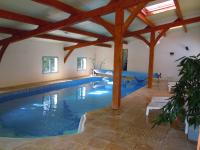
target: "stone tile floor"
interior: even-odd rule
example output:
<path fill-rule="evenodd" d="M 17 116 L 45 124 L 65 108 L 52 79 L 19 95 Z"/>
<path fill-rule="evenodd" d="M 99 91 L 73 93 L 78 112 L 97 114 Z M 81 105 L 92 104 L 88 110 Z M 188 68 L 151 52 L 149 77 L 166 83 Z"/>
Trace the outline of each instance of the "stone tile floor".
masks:
<path fill-rule="evenodd" d="M 148 119 L 145 115 L 146 106 L 150 100 L 152 96 L 169 96 L 169 93 L 167 91 L 167 83 L 163 81 L 164 82 L 154 83 L 153 89 L 143 88 L 131 94 L 123 99 L 122 106 L 119 111 L 114 111 L 109 107 L 99 110 L 92 112 L 87 113 L 87 120 L 85 126 L 85 130 L 83 133 L 76 135 L 67 135 L 54 137 L 33 139 L 18 139 L 0 138 L 0 150 L 196 150 L 196 143 L 188 141 L 186 136 L 184 135 L 184 131 L 180 129 L 170 127 L 169 125 L 164 125 L 151 129 L 152 125 L 151 120 L 153 120 L 158 113 L 154 111 L 150 113 Z"/>

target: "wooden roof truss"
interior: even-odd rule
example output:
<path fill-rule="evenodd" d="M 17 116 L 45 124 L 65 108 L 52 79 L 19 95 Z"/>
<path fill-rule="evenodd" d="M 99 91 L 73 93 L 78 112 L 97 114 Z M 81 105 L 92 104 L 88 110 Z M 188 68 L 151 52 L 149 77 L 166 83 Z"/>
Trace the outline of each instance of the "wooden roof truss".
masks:
<path fill-rule="evenodd" d="M 155 31 L 159 31 L 160 33 L 158 37 L 165 35 L 166 31 L 173 26 L 182 25 L 184 26 L 184 30 L 187 31 L 185 24 L 192 23 L 200 21 L 199 17 L 184 20 L 178 1 L 179 0 L 174 0 L 176 7 L 176 12 L 179 19 L 174 22 L 157 26 L 140 11 L 145 7 L 145 5 L 149 2 L 154 0 L 112 0 L 105 6 L 88 11 L 83 11 L 66 4 L 58 0 L 32 0 L 35 2 L 55 8 L 67 13 L 71 14 L 69 18 L 56 22 L 49 22 L 36 18 L 4 10 L 0 10 L 0 18 L 4 18 L 34 25 L 38 25 L 37 29 L 27 31 L 23 30 L 15 29 L 0 27 L 0 32 L 3 33 L 12 34 L 12 36 L 6 39 L 1 40 L 0 43 L 1 48 L 0 53 L 0 61 L 9 44 L 15 42 L 23 40 L 32 37 L 37 37 L 47 39 L 62 41 L 77 43 L 76 45 L 65 47 L 64 50 L 66 51 L 70 50 L 71 52 L 67 54 L 64 60 L 66 61 L 69 56 L 74 49 L 92 45 L 107 47 L 111 47 L 111 45 L 104 42 L 113 41 L 115 36 L 115 26 L 117 25 L 112 24 L 101 17 L 102 16 L 116 11 L 119 7 L 124 10 L 127 9 L 131 14 L 128 18 L 124 23 L 123 28 L 123 33 L 124 37 L 129 37 L 133 36 L 143 41 L 148 45 L 151 43 L 145 39 L 141 34 L 148 33 Z M 73 25 L 87 20 L 91 21 L 104 27 L 112 36 L 112 37 L 107 36 L 71 27 Z M 52 30 L 60 30 L 74 33 L 91 37 L 97 38 L 97 41 L 89 41 L 54 35 L 47 34 L 47 32 L 54 31 Z M 147 28 L 140 30 L 132 32 L 128 31 L 129 26 L 136 17 L 143 21 L 144 23 L 148 25 Z M 127 44 L 127 41 L 123 41 L 123 43 Z"/>

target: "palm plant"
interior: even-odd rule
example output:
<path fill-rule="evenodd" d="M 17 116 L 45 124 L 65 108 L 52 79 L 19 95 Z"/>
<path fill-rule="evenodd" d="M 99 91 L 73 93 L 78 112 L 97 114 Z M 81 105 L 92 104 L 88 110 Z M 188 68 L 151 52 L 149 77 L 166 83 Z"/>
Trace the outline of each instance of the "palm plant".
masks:
<path fill-rule="evenodd" d="M 190 126 L 194 126 L 194 128 L 199 127 L 200 123 L 200 54 L 196 55 L 198 56 L 183 57 L 176 61 L 180 61 L 179 65 L 180 69 L 179 75 L 180 79 L 179 80 L 174 87 L 174 93 L 172 97 L 170 98 L 171 100 L 167 105 L 162 108 L 161 112 L 157 118 L 153 121 L 155 126 L 159 125 L 163 123 L 168 123 L 172 124 L 178 117 L 181 121 L 187 120 L 189 125 Z"/>

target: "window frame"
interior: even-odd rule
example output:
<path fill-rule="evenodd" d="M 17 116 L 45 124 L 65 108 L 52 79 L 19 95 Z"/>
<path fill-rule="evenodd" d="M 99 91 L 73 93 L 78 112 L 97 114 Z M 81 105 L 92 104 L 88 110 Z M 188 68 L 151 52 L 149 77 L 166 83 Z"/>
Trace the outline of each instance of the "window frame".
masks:
<path fill-rule="evenodd" d="M 77 57 L 77 71 L 86 71 L 87 69 L 87 57 Z M 86 64 L 85 68 L 78 68 L 78 59 L 86 59 Z"/>
<path fill-rule="evenodd" d="M 58 73 L 59 71 L 59 66 L 58 68 L 59 64 L 59 57 L 57 56 L 42 56 L 42 74 L 49 74 Z M 44 67 L 44 59 L 46 58 L 50 59 L 51 58 L 55 58 L 53 59 L 57 58 L 57 71 L 53 72 L 51 66 L 50 67 L 49 72 L 45 72 Z M 51 64 L 51 63 L 50 62 L 50 64 Z"/>

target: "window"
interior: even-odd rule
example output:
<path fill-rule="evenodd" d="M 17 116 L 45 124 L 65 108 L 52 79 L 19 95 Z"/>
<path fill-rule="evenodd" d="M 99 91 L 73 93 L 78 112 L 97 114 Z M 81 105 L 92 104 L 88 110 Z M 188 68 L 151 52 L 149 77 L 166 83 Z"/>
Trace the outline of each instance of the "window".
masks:
<path fill-rule="evenodd" d="M 50 56 L 43 56 L 42 59 L 42 72 L 45 73 L 53 73 L 58 72 L 58 57 Z"/>
<path fill-rule="evenodd" d="M 146 15 L 150 15 L 157 14 L 163 12 L 167 12 L 165 11 L 176 9 L 176 7 L 173 0 L 167 0 L 167 1 L 152 5 L 146 7 L 141 11 Z"/>
<path fill-rule="evenodd" d="M 86 61 L 87 61 L 85 57 L 78 57 L 77 60 L 77 70 L 80 71 L 86 70 L 86 64 L 87 66 Z"/>

